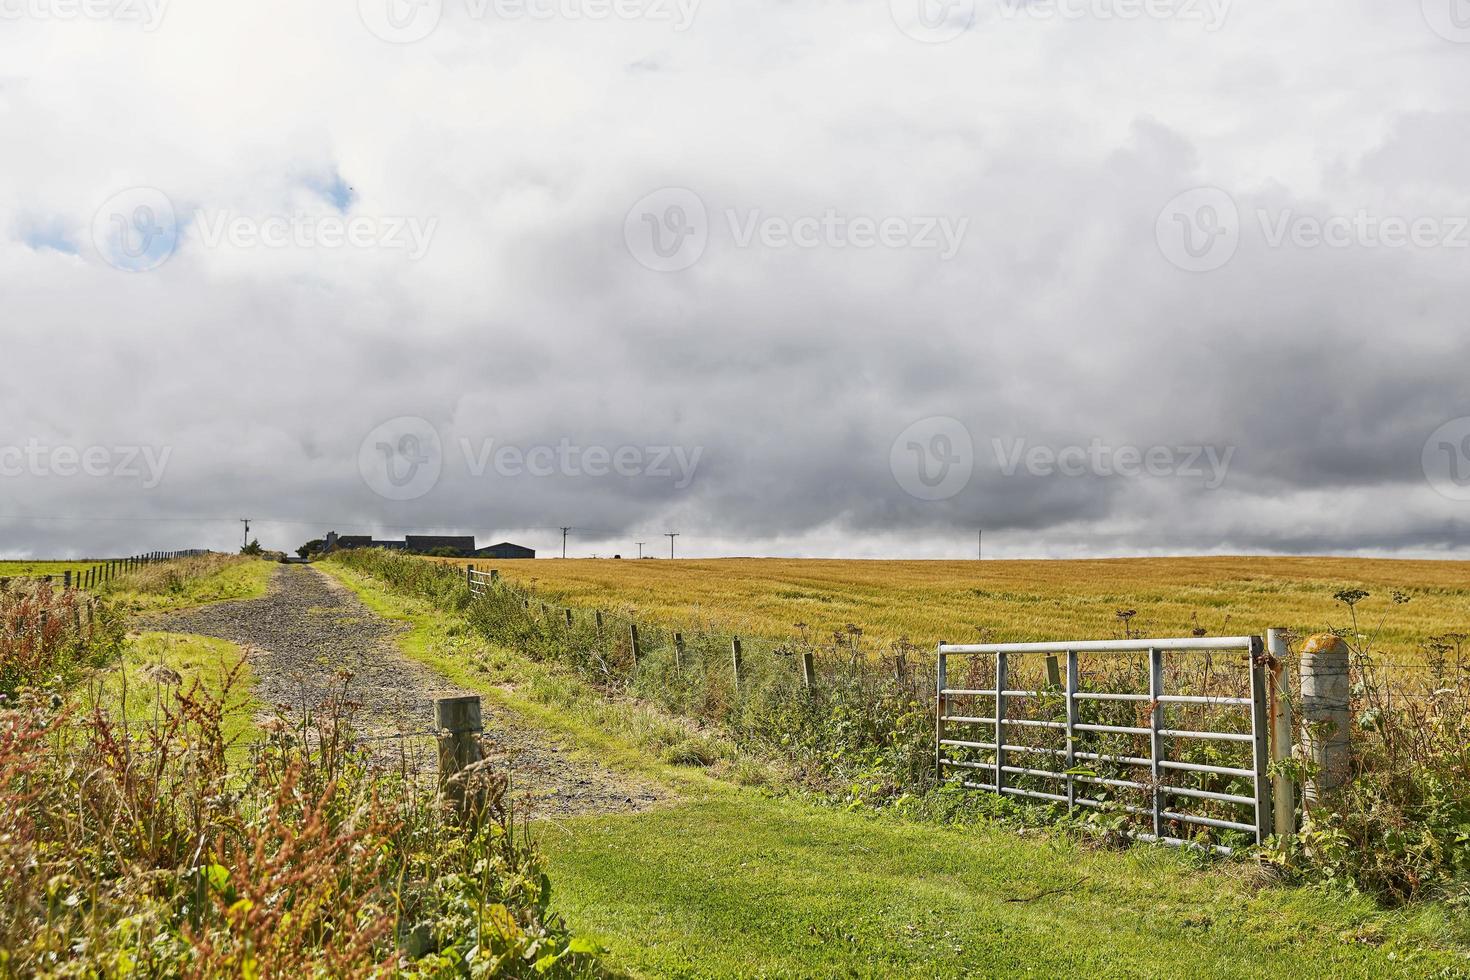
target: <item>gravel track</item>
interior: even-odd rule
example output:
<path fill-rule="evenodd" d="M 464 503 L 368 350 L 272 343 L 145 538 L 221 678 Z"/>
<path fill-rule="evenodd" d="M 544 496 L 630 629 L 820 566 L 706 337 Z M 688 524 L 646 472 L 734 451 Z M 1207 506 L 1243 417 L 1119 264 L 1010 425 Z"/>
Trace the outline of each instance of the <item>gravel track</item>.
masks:
<path fill-rule="evenodd" d="M 433 699 L 467 694 L 433 671 L 403 656 L 394 639 L 405 627 L 383 619 L 364 606 L 351 591 L 310 566 L 282 565 L 274 572 L 266 598 L 220 603 L 150 618 L 141 624 L 146 629 L 208 636 L 227 640 L 248 649 L 260 700 L 297 718 L 341 690 L 343 670 L 352 674 L 348 698 L 356 704 L 353 727 L 368 739 L 431 730 Z M 659 789 L 572 757 L 555 737 L 529 726 L 514 713 L 482 701 L 487 749 L 508 760 L 517 794 L 534 817 L 635 811 L 649 807 L 664 795 Z M 420 737 L 374 741 L 383 764 L 429 770 L 436 764 L 432 738 Z"/>

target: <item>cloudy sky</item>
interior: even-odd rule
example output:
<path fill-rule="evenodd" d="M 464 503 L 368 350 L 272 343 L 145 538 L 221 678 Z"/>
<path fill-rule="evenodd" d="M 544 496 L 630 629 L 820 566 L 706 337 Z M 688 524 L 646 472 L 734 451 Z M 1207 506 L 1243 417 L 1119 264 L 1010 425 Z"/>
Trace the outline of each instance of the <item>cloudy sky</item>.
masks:
<path fill-rule="evenodd" d="M 1470 5 L 1461 0 L 1248 3 L 1225 0 L 360 0 L 220 4 L 201 0 L 0 0 L 0 554 L 56 556 L 238 544 L 243 516 L 267 547 L 291 548 L 325 531 L 455 530 L 555 551 L 568 524 L 573 555 L 664 553 L 675 530 L 680 554 L 971 557 L 982 526 L 988 556 L 1280 551 L 1470 556 Z"/>

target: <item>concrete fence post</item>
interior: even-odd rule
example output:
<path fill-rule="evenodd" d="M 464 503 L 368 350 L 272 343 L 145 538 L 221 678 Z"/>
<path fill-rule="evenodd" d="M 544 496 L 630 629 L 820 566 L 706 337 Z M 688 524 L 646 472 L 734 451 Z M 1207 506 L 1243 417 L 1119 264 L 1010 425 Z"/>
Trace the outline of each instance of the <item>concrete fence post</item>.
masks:
<path fill-rule="evenodd" d="M 684 639 L 681 632 L 674 632 L 675 663 L 676 669 L 682 669 L 685 651 Z"/>
<path fill-rule="evenodd" d="M 1304 795 L 1307 802 L 1315 804 L 1348 781 L 1351 773 L 1351 722 L 1349 702 L 1349 646 L 1342 638 L 1332 634 L 1319 634 L 1309 638 L 1301 649 L 1301 697 L 1304 755 L 1317 769 L 1315 776 L 1308 780 Z"/>
<path fill-rule="evenodd" d="M 743 666 L 742 645 L 739 637 L 732 637 L 731 646 L 734 689 L 738 695 L 741 691 L 743 680 Z"/>
<path fill-rule="evenodd" d="M 641 657 L 638 630 L 636 623 L 630 623 L 629 630 L 630 643 L 631 647 L 634 666 L 636 667 L 640 661 Z"/>
<path fill-rule="evenodd" d="M 1289 652 L 1286 628 L 1272 628 L 1267 630 L 1267 651 L 1269 656 L 1270 676 L 1271 761 L 1278 765 L 1292 758 L 1294 743 L 1294 725 L 1288 678 L 1285 667 Z M 1289 775 L 1279 773 L 1272 779 L 1272 795 L 1274 811 L 1273 831 L 1276 835 L 1284 837 L 1295 833 L 1296 787 Z"/>
<path fill-rule="evenodd" d="M 810 650 L 802 651 L 801 657 L 802 673 L 805 690 L 810 694 L 815 691 L 815 679 L 814 658 L 813 654 Z"/>
<path fill-rule="evenodd" d="M 434 703 L 435 727 L 438 731 L 439 785 L 442 793 L 453 802 L 462 815 L 469 815 L 474 808 L 474 794 L 469 793 L 465 780 L 452 778 L 480 759 L 478 736 L 482 731 L 481 699 L 477 696 L 437 699 Z"/>

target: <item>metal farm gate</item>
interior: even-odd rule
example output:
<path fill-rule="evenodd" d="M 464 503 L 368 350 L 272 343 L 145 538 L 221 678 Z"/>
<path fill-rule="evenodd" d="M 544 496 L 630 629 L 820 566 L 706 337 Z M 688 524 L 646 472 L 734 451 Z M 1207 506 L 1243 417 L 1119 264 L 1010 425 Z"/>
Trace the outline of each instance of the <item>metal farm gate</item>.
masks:
<path fill-rule="evenodd" d="M 1126 813 L 1150 828 L 1132 836 L 1179 845 L 1188 825 L 1250 835 L 1259 844 L 1272 832 L 1267 665 L 1260 636 L 1225 638 L 1144 639 L 938 646 L 936 709 L 936 762 L 940 780 L 951 774 L 964 787 L 1065 805 Z"/>

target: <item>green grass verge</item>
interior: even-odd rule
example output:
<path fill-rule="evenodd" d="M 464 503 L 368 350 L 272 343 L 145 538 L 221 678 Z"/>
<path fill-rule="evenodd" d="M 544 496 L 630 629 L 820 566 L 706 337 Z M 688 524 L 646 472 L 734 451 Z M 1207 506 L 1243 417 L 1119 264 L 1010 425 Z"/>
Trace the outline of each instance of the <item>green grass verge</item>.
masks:
<path fill-rule="evenodd" d="M 230 556 L 212 556 L 153 565 L 119 577 L 107 589 L 105 595 L 124 611 L 133 614 L 161 613 L 226 601 L 239 601 L 263 597 L 267 592 L 270 578 L 280 564 L 270 561 Z"/>
<path fill-rule="evenodd" d="M 1018 835 L 995 828 L 943 828 L 821 808 L 746 791 L 716 794 L 637 816 L 586 818 L 541 832 L 559 908 L 574 927 L 614 951 L 614 963 L 640 975 L 725 977 L 774 975 L 1204 977 L 1425 975 L 1438 969 L 1470 966 L 1462 953 L 1427 948 L 1447 927 L 1440 910 L 1385 914 L 1367 902 L 1297 888 L 1252 889 L 1241 865 L 1192 872 L 1177 856 L 1154 848 L 1092 853 L 1061 837 Z"/>
<path fill-rule="evenodd" d="M 410 626 L 400 640 L 407 655 L 594 753 L 601 762 L 661 779 L 681 798 L 645 814 L 578 818 L 539 827 L 557 897 L 554 904 L 578 932 L 591 934 L 610 949 L 613 963 L 635 974 L 661 976 L 893 975 L 946 976 L 1022 973 L 1100 976 L 1381 976 L 1470 971 L 1466 923 L 1438 904 L 1385 913 L 1368 901 L 1311 889 L 1254 886 L 1250 867 L 1236 862 L 1200 870 L 1188 856 L 1167 849 L 1138 847 L 1124 853 L 1089 851 L 1060 835 L 980 827 L 952 828 L 828 808 L 711 779 L 701 771 L 659 763 L 649 750 L 687 727 L 633 703 L 604 700 L 584 684 L 474 637 L 462 622 L 341 566 L 324 566 L 376 612 Z"/>
<path fill-rule="evenodd" d="M 196 685 L 212 699 L 224 705 L 221 729 L 227 743 L 243 750 L 243 743 L 260 735 L 255 719 L 263 706 L 255 697 L 256 677 L 241 648 L 229 641 L 184 634 L 148 632 L 131 636 L 121 665 L 101 674 L 91 690 L 93 701 L 117 718 L 125 717 L 130 724 L 141 725 L 157 719 L 174 683 L 187 691 Z"/>

